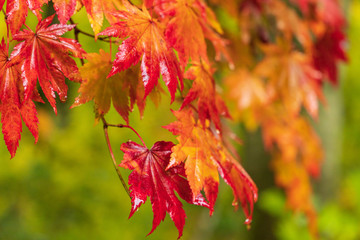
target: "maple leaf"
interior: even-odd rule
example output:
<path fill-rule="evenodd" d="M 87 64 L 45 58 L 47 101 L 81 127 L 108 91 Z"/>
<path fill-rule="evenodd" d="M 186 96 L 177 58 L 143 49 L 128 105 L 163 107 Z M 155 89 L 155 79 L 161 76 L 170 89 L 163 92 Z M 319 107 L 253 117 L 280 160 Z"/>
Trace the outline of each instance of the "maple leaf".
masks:
<path fill-rule="evenodd" d="M 144 0 L 143 3 L 146 7 L 150 11 L 151 15 L 156 14 L 163 18 L 162 20 L 165 20 L 167 14 L 168 14 L 174 10 L 172 7 L 176 2 L 178 0 Z"/>
<path fill-rule="evenodd" d="M 8 0 L 7 3 L 6 11 L 7 21 L 9 23 L 10 29 L 12 33 L 16 33 L 25 22 L 27 15 L 28 11 L 28 7 L 26 4 L 26 0 Z"/>
<path fill-rule="evenodd" d="M 205 2 L 198 0 L 178 0 L 172 2 L 156 1 L 153 4 L 159 15 L 169 17 L 165 33 L 166 39 L 177 51 L 179 56 L 181 66 L 185 68 L 190 59 L 195 62 L 204 61 L 209 62 L 207 55 L 207 51 L 205 39 L 209 39 L 216 50 L 216 60 L 219 60 L 222 53 L 232 65 L 231 59 L 226 49 L 227 42 L 218 35 L 223 33 L 222 29 L 213 11 L 207 6 Z M 163 3 L 167 3 L 166 7 Z"/>
<path fill-rule="evenodd" d="M 61 24 L 66 24 L 66 23 L 74 13 L 76 8 L 77 0 L 52 0 L 54 5 L 54 10 L 55 8 L 56 13 Z"/>
<path fill-rule="evenodd" d="M 20 111 L 22 119 L 27 127 L 34 137 L 35 139 L 35 144 L 38 140 L 38 124 L 39 120 L 38 120 L 36 107 L 33 101 L 29 100 L 23 102 L 21 106 Z"/>
<path fill-rule="evenodd" d="M 201 24 L 205 38 L 209 40 L 212 44 L 215 50 L 216 55 L 215 56 L 215 60 L 220 61 L 223 55 L 228 62 L 229 68 L 233 69 L 234 65 L 233 61 L 228 51 L 227 46 L 229 41 L 225 39 L 220 35 L 224 33 L 218 21 L 214 12 L 207 5 L 204 1 L 198 0 L 194 2 L 199 12 L 199 16 L 201 16 L 199 23 Z"/>
<path fill-rule="evenodd" d="M 225 83 L 228 89 L 225 96 L 229 99 L 229 103 L 234 105 L 234 111 L 232 111 L 234 119 L 239 119 L 243 120 L 247 128 L 251 130 L 255 129 L 257 125 L 261 122 L 263 114 L 263 109 L 268 101 L 268 95 L 266 91 L 264 82 L 261 79 L 245 69 L 246 68 L 240 68 L 234 72 L 225 79 Z"/>
<path fill-rule="evenodd" d="M 0 46 L 0 96 L 1 104 L 0 109 L 1 113 L 2 131 L 4 135 L 4 139 L 12 158 L 14 157 L 19 144 L 19 141 L 21 137 L 22 127 L 22 118 L 25 123 L 35 138 L 35 142 L 37 142 L 38 136 L 38 120 L 36 116 L 36 109 L 34 103 L 30 99 L 26 101 L 22 102 L 22 98 L 21 94 L 23 91 L 22 87 L 23 81 L 21 78 L 20 70 L 18 65 L 13 63 L 11 59 L 8 58 L 8 49 L 3 39 Z"/>
<path fill-rule="evenodd" d="M 214 70 L 209 67 L 204 61 L 200 63 L 193 63 L 184 76 L 189 79 L 193 80 L 192 86 L 184 100 L 180 109 L 182 109 L 193 101 L 197 100 L 199 118 L 203 125 L 205 125 L 205 121 L 209 119 L 213 121 L 217 129 L 221 129 L 220 115 L 230 117 L 230 116 L 224 102 L 223 102 L 221 98 L 217 93 L 215 89 L 215 81 L 212 77 Z"/>
<path fill-rule="evenodd" d="M 109 78 L 105 77 L 110 73 L 112 65 L 110 53 L 107 53 L 103 50 L 101 48 L 99 54 L 95 53 L 90 53 L 85 56 L 88 62 L 79 69 L 80 75 L 83 80 L 79 91 L 80 95 L 76 99 L 73 107 L 80 105 L 93 99 L 96 105 L 96 110 L 98 115 L 101 116 L 109 112 L 111 100 L 114 106 L 117 111 L 124 119 L 128 124 L 128 119 L 129 111 L 132 110 L 132 106 L 137 99 L 139 94 L 137 90 L 139 72 L 137 69 L 131 68 L 123 72 L 115 74 Z M 131 110 L 129 105 L 129 94 L 131 98 Z"/>
<path fill-rule="evenodd" d="M 166 85 L 170 93 L 172 102 L 174 100 L 177 87 L 178 79 L 180 82 L 180 88 L 183 89 L 183 83 L 182 74 L 176 57 L 173 51 L 166 42 L 163 35 L 160 24 L 156 20 L 152 18 L 147 10 L 144 6 L 142 11 L 128 3 L 126 6 L 128 11 L 120 11 L 113 14 L 123 21 L 119 21 L 99 34 L 123 38 L 126 38 L 119 47 L 112 69 L 109 75 L 109 77 L 136 64 L 141 60 L 141 70 L 145 91 L 145 97 L 149 94 L 154 87 L 158 84 L 159 75 L 161 74 Z"/>
<path fill-rule="evenodd" d="M 179 238 L 181 238 L 186 216 L 185 212 L 182 208 L 182 204 L 175 194 L 175 190 L 179 196 L 188 202 L 194 204 L 209 207 L 200 194 L 194 197 L 187 181 L 184 177 L 184 168 L 182 164 L 170 169 L 165 170 L 169 162 L 171 153 L 171 148 L 175 145 L 171 142 L 156 142 L 150 150 L 143 146 L 131 141 L 121 144 L 121 149 L 124 153 L 124 158 L 120 165 L 122 167 L 133 170 L 129 177 L 130 193 L 132 206 L 130 218 L 134 213 L 146 200 L 149 195 L 154 214 L 153 225 L 151 230 L 148 235 L 152 233 L 166 216 L 166 212 L 168 212 L 179 232 Z"/>
<path fill-rule="evenodd" d="M 275 16 L 277 22 L 276 26 L 280 32 L 286 36 L 289 40 L 293 36 L 297 38 L 297 40 L 301 43 L 304 48 L 309 48 L 313 43 L 312 36 L 309 27 L 307 23 L 304 19 L 300 18 L 296 12 L 292 10 L 282 1 L 278 0 L 269 2 L 270 6 L 268 11 Z"/>
<path fill-rule="evenodd" d="M 13 34 L 17 33 L 21 27 L 25 22 L 28 13 L 28 9 L 32 10 L 38 17 L 40 15 L 36 13 L 36 10 L 40 8 L 44 3 L 48 2 L 48 0 L 7 0 L 6 13 L 7 19 L 7 23 L 9 23 L 10 29 Z M 4 1 L 0 1 L 0 5 L 4 5 L 3 4 Z"/>
<path fill-rule="evenodd" d="M 311 127 L 310 123 L 300 116 L 288 116 L 285 109 L 281 109 L 280 107 L 273 107 L 269 112 L 265 113 L 267 116 L 267 120 L 263 122 L 263 133 L 265 146 L 270 149 L 274 145 L 276 144 L 277 148 L 282 154 L 282 158 L 286 161 L 295 161 L 304 165 L 311 176 L 318 176 L 320 172 L 320 165 L 322 161 L 323 155 L 319 138 Z M 274 115 L 275 112 L 278 115 Z M 281 135 L 281 138 L 277 137 Z"/>
<path fill-rule="evenodd" d="M 335 0 L 318 0 L 317 5 L 317 12 L 318 18 L 324 22 L 325 23 L 330 25 L 331 27 L 340 29 L 341 28 L 345 26 L 346 21 L 342 12 L 342 9 L 339 3 L 339 1 Z"/>
<path fill-rule="evenodd" d="M 283 103 L 290 114 L 299 114 L 302 104 L 311 115 L 311 116 L 315 118 L 317 117 L 319 105 L 318 100 L 322 100 L 324 99 L 319 82 L 322 76 L 322 74 L 314 68 L 308 55 L 291 49 L 291 44 L 280 42 L 276 45 L 268 45 L 263 47 L 263 50 L 266 55 L 264 59 L 259 63 L 257 65 L 254 71 L 254 75 L 268 79 L 267 90 L 271 101 L 279 100 Z"/>
<path fill-rule="evenodd" d="M 299 211 L 304 212 L 308 220 L 308 226 L 310 231 L 313 236 L 317 236 L 318 229 L 317 222 L 317 216 L 315 207 L 311 200 L 312 196 L 312 189 L 310 179 L 308 174 L 306 170 L 303 165 L 299 164 L 295 161 L 287 161 L 281 158 L 281 156 L 277 156 L 272 162 L 272 167 L 275 173 L 275 178 L 276 184 L 284 188 L 286 193 L 286 205 L 291 209 L 297 212 Z"/>
<path fill-rule="evenodd" d="M 30 10 L 35 10 L 41 8 L 43 4 L 48 3 L 49 0 L 26 0 L 26 2 Z"/>
<path fill-rule="evenodd" d="M 318 1 L 310 0 L 291 0 L 296 4 L 297 4 L 304 15 L 309 16 L 316 19 L 319 23 L 328 25 L 325 27 L 329 29 L 329 25 L 332 28 L 340 28 L 344 26 L 346 22 L 342 12 L 342 8 L 339 5 L 339 1 L 335 0 L 316 0 Z"/>
<path fill-rule="evenodd" d="M 176 139 L 180 142 L 172 148 L 171 160 L 167 169 L 169 169 L 185 162 L 185 172 L 194 196 L 197 196 L 203 189 L 210 206 L 210 214 L 212 214 L 214 205 L 217 197 L 218 191 L 219 178 L 218 173 L 222 176 L 226 183 L 233 189 L 234 199 L 233 204 L 236 208 L 239 200 L 247 219 L 245 223 L 251 224 L 253 205 L 257 198 L 257 187 L 239 163 L 232 157 L 219 138 L 215 133 L 208 128 L 210 126 L 203 126 L 200 121 L 195 122 L 191 109 L 185 110 L 173 112 L 178 121 L 170 124 L 164 127 L 175 135 L 179 135 Z"/>
<path fill-rule="evenodd" d="M 120 0 L 81 0 L 86 10 L 90 24 L 96 36 L 99 33 L 103 24 L 104 18 L 104 14 L 111 25 L 112 24 L 114 23 L 118 20 L 111 14 L 110 13 L 122 8 L 122 1 Z"/>
<path fill-rule="evenodd" d="M 84 52 L 81 48 L 80 44 L 75 40 L 60 37 L 61 35 L 75 27 L 75 25 L 68 25 L 56 24 L 50 25 L 54 17 L 54 15 L 39 22 L 35 32 L 26 29 L 14 35 L 13 39 L 21 42 L 15 47 L 11 57 L 18 61 L 22 61 L 22 65 L 21 69 L 25 78 L 24 87 L 25 100 L 29 99 L 33 93 L 38 79 L 41 87 L 46 97 L 56 113 L 55 91 L 59 96 L 61 101 L 65 101 L 67 94 L 67 86 L 65 83 L 65 77 L 74 80 L 73 76 L 78 70 L 76 63 L 70 56 L 81 57 Z"/>
<path fill-rule="evenodd" d="M 309 228 L 315 237 L 317 231 L 316 218 L 316 212 L 311 199 L 312 191 L 310 180 L 310 176 L 319 177 L 321 164 L 324 156 L 319 138 L 309 122 L 301 116 L 289 116 L 284 108 L 279 106 L 270 108 L 271 112 L 264 114 L 268 116 L 262 125 L 264 142 L 267 149 L 274 149 L 274 157 L 272 164 L 275 174 L 275 179 L 277 184 L 285 189 L 287 197 L 287 204 L 292 210 L 304 212 L 309 220 Z"/>
<path fill-rule="evenodd" d="M 192 61 L 200 61 L 200 58 L 206 61 L 208 61 L 206 49 L 205 37 L 200 22 L 201 20 L 198 14 L 199 11 L 193 6 L 195 0 L 178 0 L 172 7 L 173 10 L 172 17 L 167 25 L 165 35 L 168 42 L 177 50 L 182 67 L 186 66 L 190 57 Z M 167 8 L 167 11 L 171 11 L 171 8 Z"/>
<path fill-rule="evenodd" d="M 313 46 L 313 60 L 315 68 L 322 72 L 326 74 L 332 84 L 337 84 L 338 80 L 337 71 L 337 62 L 342 60 L 346 62 L 348 60 L 346 54 L 344 50 L 344 45 L 345 37 L 343 33 L 338 29 L 331 30 L 329 29 L 319 38 Z M 331 49 L 331 51 L 328 50 Z"/>

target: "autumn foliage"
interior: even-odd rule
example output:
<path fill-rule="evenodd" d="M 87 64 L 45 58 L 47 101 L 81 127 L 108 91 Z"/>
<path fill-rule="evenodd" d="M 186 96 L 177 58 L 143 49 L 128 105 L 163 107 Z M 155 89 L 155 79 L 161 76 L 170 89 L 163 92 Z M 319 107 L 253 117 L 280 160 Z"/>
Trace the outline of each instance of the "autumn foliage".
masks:
<path fill-rule="evenodd" d="M 186 216 L 181 199 L 188 203 L 207 207 L 211 216 L 217 198 L 220 177 L 233 189 L 235 210 L 240 204 L 246 218 L 245 223 L 250 226 L 254 204 L 258 198 L 257 187 L 240 163 L 238 156 L 232 145 L 234 138 L 226 124 L 230 121 L 243 123 L 249 131 L 261 127 L 264 144 L 273 157 L 271 165 L 275 173 L 275 181 L 286 191 L 288 208 L 307 214 L 310 232 L 317 237 L 316 211 L 311 200 L 311 178 L 319 176 L 323 154 L 320 141 L 310 123 L 310 118 L 317 119 L 319 104 L 327 102 L 322 93 L 325 80 L 337 85 L 337 62 L 347 60 L 343 47 L 345 21 L 337 0 L 226 0 L 149 0 L 139 1 L 117 0 L 52 0 L 52 6 L 56 13 L 49 17 L 43 17 L 41 8 L 50 3 L 46 0 L 0 0 L 0 5 L 5 15 L 8 37 L 0 42 L 0 91 L 2 132 L 11 157 L 15 157 L 24 123 L 38 141 L 38 120 L 35 102 L 44 103 L 43 95 L 57 114 L 56 94 L 61 101 L 66 101 L 68 88 L 65 79 L 80 83 L 79 94 L 72 106 L 76 107 L 93 100 L 96 121 L 102 120 L 107 137 L 107 127 L 129 127 L 140 136 L 131 126 L 129 115 L 136 105 L 142 117 L 148 99 L 154 99 L 153 95 L 170 94 L 171 103 L 178 102 L 180 107 L 169 107 L 169 114 L 173 114 L 177 120 L 163 127 L 176 136 L 177 143 L 165 141 L 156 142 L 149 150 L 140 137 L 142 145 L 131 141 L 121 144 L 124 155 L 120 167 L 132 170 L 128 182 L 132 206 L 130 218 L 149 197 L 154 214 L 152 233 L 168 213 L 182 236 Z M 85 52 L 78 41 L 78 34 L 93 34 L 82 32 L 70 18 L 84 7 L 94 33 L 93 40 L 109 42 L 109 47 L 118 46 L 115 57 L 104 48 L 97 53 Z M 126 124 L 108 124 L 105 118 L 112 104 Z M 35 14 L 38 20 L 37 28 L 32 29 L 26 25 L 27 14 Z M 218 13 L 232 20 L 231 26 L 223 24 L 217 18 Z M 74 32 L 74 38 L 61 37 L 67 32 Z M 9 49 L 9 42 L 14 42 L 15 48 Z"/>

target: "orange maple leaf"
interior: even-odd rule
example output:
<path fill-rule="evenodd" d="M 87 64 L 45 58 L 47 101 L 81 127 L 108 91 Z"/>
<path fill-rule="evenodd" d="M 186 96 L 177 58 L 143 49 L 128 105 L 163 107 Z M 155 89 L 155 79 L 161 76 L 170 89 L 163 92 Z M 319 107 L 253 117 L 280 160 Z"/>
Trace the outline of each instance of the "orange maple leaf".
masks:
<path fill-rule="evenodd" d="M 323 159 L 323 154 L 319 138 L 311 126 L 310 123 L 300 116 L 295 116 L 297 117 L 287 115 L 285 111 L 279 108 L 274 111 L 274 109 L 270 109 L 271 112 L 267 113 L 268 118 L 262 123 L 263 129 L 264 143 L 267 148 L 273 148 L 274 144 L 276 144 L 278 150 L 282 153 L 282 158 L 286 161 L 296 161 L 300 164 L 304 165 L 311 176 L 318 176 L 320 173 L 320 165 Z"/>
<path fill-rule="evenodd" d="M 284 188 L 286 193 L 286 203 L 289 208 L 295 211 L 299 211 L 304 213 L 308 219 L 308 225 L 309 229 L 313 236 L 316 236 L 318 231 L 317 220 L 317 216 L 315 208 L 311 200 L 312 196 L 312 189 L 310 179 L 308 173 L 303 165 L 299 164 L 295 161 L 287 161 L 280 156 L 278 156 L 273 159 L 272 164 L 271 164 L 275 174 L 275 178 L 276 184 Z"/>
<path fill-rule="evenodd" d="M 310 30 L 309 25 L 305 20 L 298 15 L 296 11 L 289 8 L 283 1 L 279 0 L 269 1 L 269 6 L 268 8 L 269 14 L 274 16 L 276 20 L 276 26 L 279 31 L 283 34 L 290 40 L 292 37 L 296 37 L 300 44 L 307 50 L 312 45 L 313 41 Z"/>
<path fill-rule="evenodd" d="M 202 27 L 200 23 L 202 21 L 201 16 L 198 9 L 194 5 L 195 0 L 179 0 L 170 7 L 165 9 L 173 15 L 167 25 L 165 35 L 167 40 L 178 52 L 181 65 L 184 67 L 187 65 L 190 57 L 192 61 L 198 61 L 201 59 L 207 61 L 207 56 L 205 38 Z"/>
<path fill-rule="evenodd" d="M 110 13 L 121 9 L 122 9 L 122 1 L 120 0 L 81 0 L 86 10 L 88 18 L 95 35 L 97 35 L 100 31 L 104 21 L 104 14 L 106 18 L 111 24 L 115 22 L 116 22 L 116 17 L 115 17 Z"/>
<path fill-rule="evenodd" d="M 97 114 L 101 116 L 109 112 L 111 100 L 116 110 L 128 124 L 128 119 L 129 111 L 131 111 L 134 103 L 137 102 L 140 109 L 143 105 L 143 93 L 138 86 L 139 70 L 136 68 L 130 68 L 125 71 L 115 74 L 109 78 L 105 77 L 110 73 L 112 65 L 110 53 L 106 53 L 104 50 L 100 49 L 99 54 L 95 53 L 91 53 L 87 54 L 86 59 L 89 61 L 79 69 L 80 74 L 83 81 L 79 90 L 80 95 L 76 99 L 74 104 L 72 107 L 78 106 L 92 100 L 95 102 Z M 129 95 L 131 104 L 129 107 Z"/>
<path fill-rule="evenodd" d="M 192 86 L 184 100 L 180 110 L 191 103 L 193 101 L 197 101 L 198 112 L 200 121 L 204 126 L 206 120 L 212 120 L 214 123 L 217 129 L 221 129 L 220 116 L 230 117 L 230 115 L 225 104 L 222 99 L 216 91 L 215 81 L 212 76 L 215 69 L 211 69 L 205 62 L 197 63 L 195 61 L 185 74 L 184 77 L 193 80 Z"/>
<path fill-rule="evenodd" d="M 158 80 L 161 74 L 166 85 L 170 93 L 172 101 L 174 100 L 178 82 L 180 80 L 180 88 L 183 89 L 182 73 L 180 69 L 178 61 L 173 51 L 167 43 L 164 38 L 161 24 L 155 19 L 151 17 L 144 5 L 142 11 L 132 5 L 124 3 L 128 11 L 120 11 L 113 14 L 121 21 L 114 24 L 99 34 L 123 38 L 126 38 L 119 47 L 112 69 L 109 75 L 109 77 L 136 64 L 141 60 L 141 71 L 145 89 L 145 98 L 158 83 Z"/>
<path fill-rule="evenodd" d="M 240 68 L 234 72 L 225 79 L 225 83 L 227 87 L 227 94 L 224 96 L 229 99 L 229 105 L 233 104 L 234 111 L 231 111 L 234 118 L 243 120 L 247 128 L 251 130 L 255 129 L 261 121 L 263 114 L 263 109 L 265 108 L 268 101 L 268 95 L 266 91 L 264 82 L 261 79 L 245 69 L 246 68 Z"/>
<path fill-rule="evenodd" d="M 267 85 L 267 89 L 269 96 L 272 101 L 279 100 L 284 104 L 289 114 L 299 114 L 301 107 L 303 105 L 312 117 L 317 118 L 319 105 L 319 100 L 324 100 L 324 99 L 321 89 L 320 80 L 323 75 L 312 66 L 311 60 L 308 55 L 292 49 L 290 44 L 281 41 L 276 45 L 268 45 L 263 47 L 263 50 L 266 55 L 264 59 L 257 65 L 254 71 L 255 75 L 262 77 L 268 80 Z"/>
<path fill-rule="evenodd" d="M 316 212 L 311 199 L 312 197 L 312 189 L 310 180 L 310 176 L 317 177 L 320 173 L 320 167 L 323 160 L 323 153 L 319 138 L 311 127 L 310 123 L 300 116 L 289 116 L 283 108 L 280 107 L 275 110 L 270 109 L 274 111 L 266 114 L 270 117 L 263 123 L 263 134 L 265 145 L 268 149 L 272 149 L 275 156 L 272 163 L 275 173 L 275 179 L 277 184 L 285 189 L 287 197 L 287 203 L 288 207 L 295 211 L 300 211 L 305 213 L 309 221 L 308 225 L 311 232 L 315 237 L 317 233 Z"/>
<path fill-rule="evenodd" d="M 242 167 L 230 154 L 223 144 L 219 136 L 214 133 L 207 125 L 203 125 L 200 121 L 196 122 L 191 109 L 184 110 L 172 113 L 177 117 L 178 121 L 170 124 L 164 127 L 175 135 L 179 135 L 176 139 L 180 142 L 172 148 L 172 155 L 167 169 L 185 162 L 185 172 L 194 196 L 197 196 L 203 189 L 210 206 L 210 214 L 212 213 L 214 204 L 217 198 L 219 179 L 219 174 L 233 190 L 234 198 L 233 206 L 237 207 L 239 201 L 247 218 L 246 223 L 251 224 L 253 205 L 257 198 L 257 187 Z"/>

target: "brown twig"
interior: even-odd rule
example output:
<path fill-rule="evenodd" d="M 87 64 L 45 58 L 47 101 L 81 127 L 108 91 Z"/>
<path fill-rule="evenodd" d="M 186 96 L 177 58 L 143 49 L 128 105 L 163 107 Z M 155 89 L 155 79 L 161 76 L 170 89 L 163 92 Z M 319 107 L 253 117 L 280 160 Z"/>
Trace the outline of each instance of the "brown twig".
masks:
<path fill-rule="evenodd" d="M 10 33 L 9 24 L 7 20 L 7 16 L 5 11 L 3 7 L 2 9 L 1 9 L 4 15 L 5 20 L 7 29 L 7 37 L 6 48 L 9 49 L 9 43 Z M 7 54 L 9 54 L 8 52 Z"/>
<path fill-rule="evenodd" d="M 75 33 L 78 35 L 80 33 L 84 35 L 89 37 L 98 39 L 98 40 L 106 42 L 110 43 L 109 42 L 112 40 L 108 39 L 111 37 L 98 37 L 96 38 L 96 36 L 87 32 L 84 31 L 80 29 L 76 26 L 74 28 Z M 74 20 L 70 18 L 70 22 L 71 24 L 76 25 L 77 24 L 73 21 Z"/>
<path fill-rule="evenodd" d="M 78 38 L 79 33 L 80 33 L 78 28 L 75 27 L 74 30 L 74 37 L 77 42 L 79 42 L 79 36 Z M 79 58 L 82 66 L 85 64 L 84 60 L 83 58 Z M 73 20 L 70 18 L 71 25 L 72 24 L 74 24 Z"/>
<path fill-rule="evenodd" d="M 111 145 L 108 133 L 108 124 L 104 118 L 105 117 L 102 117 L 103 127 L 106 141 L 113 164 L 117 174 L 126 192 L 130 198 L 131 198 L 129 189 L 124 180 L 121 173 L 115 158 Z"/>

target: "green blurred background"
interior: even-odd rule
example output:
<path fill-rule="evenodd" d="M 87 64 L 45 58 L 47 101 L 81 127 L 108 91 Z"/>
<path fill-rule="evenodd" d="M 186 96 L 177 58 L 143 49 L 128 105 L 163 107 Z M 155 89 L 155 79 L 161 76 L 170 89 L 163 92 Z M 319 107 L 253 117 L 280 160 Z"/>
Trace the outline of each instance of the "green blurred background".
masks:
<path fill-rule="evenodd" d="M 92 103 L 69 110 L 77 94 L 78 85 L 68 82 L 70 86 L 68 101 L 64 103 L 58 103 L 59 113 L 56 117 L 48 104 L 39 104 L 40 136 L 36 146 L 28 130 L 24 129 L 20 146 L 15 158 L 11 160 L 4 143 L 0 143 L 0 240 L 4 240 L 121 239 L 143 239 L 151 229 L 152 213 L 149 201 L 129 220 L 130 202 L 114 170 L 105 141 L 101 124 L 94 126 Z M 349 64 L 341 67 L 341 84 L 335 89 L 329 85 L 325 87 L 328 104 L 321 109 L 320 119 L 314 123 L 323 140 L 326 156 L 322 177 L 314 181 L 314 201 L 319 214 L 320 239 L 329 239 L 353 240 L 360 239 L 360 165 L 358 160 L 360 153 L 360 82 L 358 78 L 360 74 L 360 1 L 353 1 L 348 8 Z M 234 128 L 245 142 L 241 150 L 243 164 L 259 187 L 259 201 L 255 206 L 254 221 L 250 230 L 246 230 L 242 211 L 234 212 L 231 205 L 232 199 L 231 189 L 221 181 L 218 199 L 213 217 L 209 217 L 207 210 L 196 206 L 185 205 L 187 219 L 182 240 L 241 239 L 270 239 L 299 240 L 310 239 L 307 229 L 306 220 L 302 214 L 294 214 L 286 210 L 284 193 L 274 186 L 273 178 L 269 165 L 269 156 L 264 152 L 259 132 L 246 133 L 240 125 Z M 149 101 L 142 121 L 136 110 L 129 119 L 150 146 L 158 140 L 174 140 L 170 133 L 160 127 L 174 120 L 168 110 L 170 104 L 169 99 L 163 99 L 162 104 L 157 108 Z M 126 129 L 109 129 L 110 136 L 115 155 L 120 163 L 122 155 L 119 145 L 130 139 L 137 141 L 136 135 Z M 147 239 L 176 239 L 178 234 L 173 222 L 168 217 Z M 80 40 L 87 52 L 94 52 L 104 46 L 100 41 L 95 45 L 92 39 L 80 35 Z M 120 123 L 122 118 L 112 111 L 107 118 L 110 123 Z M 80 21 L 79 27 L 91 33 L 88 21 Z M 0 37 L 6 36 L 6 26 L 0 20 Z M 75 21 L 87 18 L 83 10 L 74 17 Z M 36 25 L 34 17 L 30 16 L 28 23 L 31 27 Z M 122 170 L 126 177 L 130 172 Z M 4 19 L 1 12 L 0 19 Z"/>

